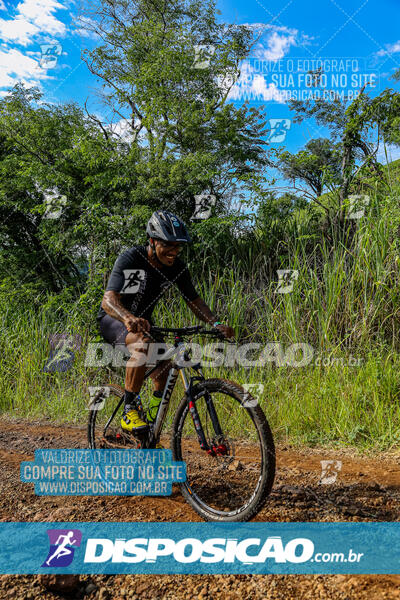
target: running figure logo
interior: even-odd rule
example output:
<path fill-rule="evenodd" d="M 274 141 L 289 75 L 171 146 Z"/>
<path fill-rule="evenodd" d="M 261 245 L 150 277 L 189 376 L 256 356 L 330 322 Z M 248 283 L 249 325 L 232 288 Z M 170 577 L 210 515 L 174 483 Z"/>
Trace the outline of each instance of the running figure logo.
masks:
<path fill-rule="evenodd" d="M 290 270 L 284 269 L 286 270 L 276 270 L 279 278 L 278 284 L 278 288 L 276 289 L 276 293 L 288 293 L 293 292 L 294 282 L 298 280 L 298 270 Z"/>
<path fill-rule="evenodd" d="M 82 337 L 76 334 L 72 335 L 64 333 L 66 334 L 55 334 L 49 336 L 50 346 L 51 347 L 49 359 L 43 369 L 44 372 L 65 372 L 72 366 L 75 356 L 75 351 L 80 349 L 82 342 Z"/>
<path fill-rule="evenodd" d="M 141 269 L 131 270 L 133 269 L 123 269 L 125 281 L 121 293 L 126 293 L 133 294 L 138 292 L 140 287 L 141 282 L 145 279 L 145 271 Z"/>
<path fill-rule="evenodd" d="M 41 51 L 41 57 L 39 62 L 39 66 L 44 69 L 48 69 L 56 67 L 59 56 L 61 56 L 62 52 L 62 48 L 61 44 L 57 43 L 55 44 L 44 44 L 40 45 Z"/>
<path fill-rule="evenodd" d="M 278 143 L 283 142 L 289 129 L 290 129 L 291 121 L 290 119 L 269 119 L 270 129 L 270 134 L 268 140 L 269 142 Z"/>
<path fill-rule="evenodd" d="M 212 194 L 208 194 L 202 193 L 204 194 L 196 195 L 194 196 L 196 205 L 195 210 L 190 220 L 199 219 L 207 219 L 210 217 L 212 208 L 216 203 L 216 196 Z"/>
<path fill-rule="evenodd" d="M 76 529 L 48 529 L 47 533 L 49 537 L 50 547 L 47 558 L 41 567 L 64 567 L 71 564 L 74 556 L 75 549 L 80 546 L 82 538 L 82 534 L 80 530 Z"/>

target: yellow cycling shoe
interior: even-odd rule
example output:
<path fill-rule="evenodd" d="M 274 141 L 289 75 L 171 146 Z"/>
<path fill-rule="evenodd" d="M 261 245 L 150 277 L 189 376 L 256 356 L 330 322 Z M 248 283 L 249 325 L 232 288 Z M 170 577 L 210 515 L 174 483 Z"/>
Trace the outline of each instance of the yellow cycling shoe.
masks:
<path fill-rule="evenodd" d="M 134 433 L 138 432 L 142 432 L 148 429 L 148 424 L 143 421 L 140 417 L 137 410 L 134 409 L 124 414 L 121 420 L 121 426 L 123 430 Z"/>

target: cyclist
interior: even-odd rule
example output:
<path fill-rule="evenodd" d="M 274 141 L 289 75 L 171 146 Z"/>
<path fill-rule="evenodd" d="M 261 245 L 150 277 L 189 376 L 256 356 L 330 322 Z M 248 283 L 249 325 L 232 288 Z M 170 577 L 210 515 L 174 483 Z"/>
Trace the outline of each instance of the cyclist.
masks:
<path fill-rule="evenodd" d="M 232 327 L 221 324 L 206 303 L 201 299 L 194 286 L 187 265 L 177 257 L 183 244 L 191 242 L 190 236 L 182 220 L 166 210 L 159 210 L 154 212 L 147 224 L 146 232 L 148 237 L 147 245 L 132 247 L 117 258 L 108 282 L 97 318 L 99 322 L 100 332 L 107 342 L 113 344 L 125 344 L 131 357 L 126 366 L 124 400 L 124 411 L 121 421 L 121 428 L 134 434 L 145 432 L 148 426 L 140 417 L 138 410 L 140 403 L 138 396 L 142 385 L 147 365 L 137 359 L 137 352 L 146 352 L 148 343 L 152 341 L 148 333 L 152 324 L 151 316 L 157 302 L 168 288 L 175 284 L 192 312 L 201 320 L 219 329 L 228 338 L 235 336 Z M 168 360 L 164 365 L 160 365 L 152 374 L 154 389 L 153 393 L 156 410 L 164 389 L 170 365 Z"/>

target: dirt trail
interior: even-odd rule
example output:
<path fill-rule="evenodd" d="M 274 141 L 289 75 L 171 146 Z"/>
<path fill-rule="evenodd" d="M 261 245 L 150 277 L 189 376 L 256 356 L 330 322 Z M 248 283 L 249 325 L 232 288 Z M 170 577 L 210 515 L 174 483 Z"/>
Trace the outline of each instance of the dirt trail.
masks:
<path fill-rule="evenodd" d="M 398 521 L 400 514 L 400 454 L 386 454 L 367 458 L 358 456 L 349 450 L 301 449 L 277 446 L 277 474 L 273 490 L 266 506 L 257 517 L 257 521 Z M 26 425 L 21 421 L 1 419 L 0 423 L 0 466 L 1 472 L 0 521 L 199 521 L 200 517 L 188 506 L 175 485 L 172 496 L 163 498 L 135 497 L 57 497 L 35 496 L 32 484 L 21 483 L 19 479 L 19 465 L 22 460 L 33 460 L 35 448 L 86 448 L 86 427 L 56 426 L 43 422 Z M 228 598 L 281 599 L 300 598 L 349 599 L 400 598 L 400 576 L 271 576 L 240 575 L 236 576 L 149 576 L 77 576 L 70 582 L 72 591 L 68 598 L 98 598 L 102 600 L 124 598 Z M 35 576 L 0 576 L 0 598 L 60 598 L 59 594 L 44 589 L 43 578 Z M 342 468 L 334 485 L 320 485 L 321 460 L 341 460 Z"/>

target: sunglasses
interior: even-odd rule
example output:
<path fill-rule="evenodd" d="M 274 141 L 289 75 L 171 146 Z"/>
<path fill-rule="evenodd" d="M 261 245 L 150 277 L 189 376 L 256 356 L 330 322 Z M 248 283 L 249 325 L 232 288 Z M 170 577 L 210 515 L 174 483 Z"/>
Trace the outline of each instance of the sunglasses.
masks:
<path fill-rule="evenodd" d="M 158 244 L 162 247 L 160 248 L 171 250 L 176 250 L 178 254 L 179 253 L 183 250 L 183 248 L 182 244 L 178 244 L 176 245 L 172 243 L 165 242 L 161 240 L 157 240 Z"/>

